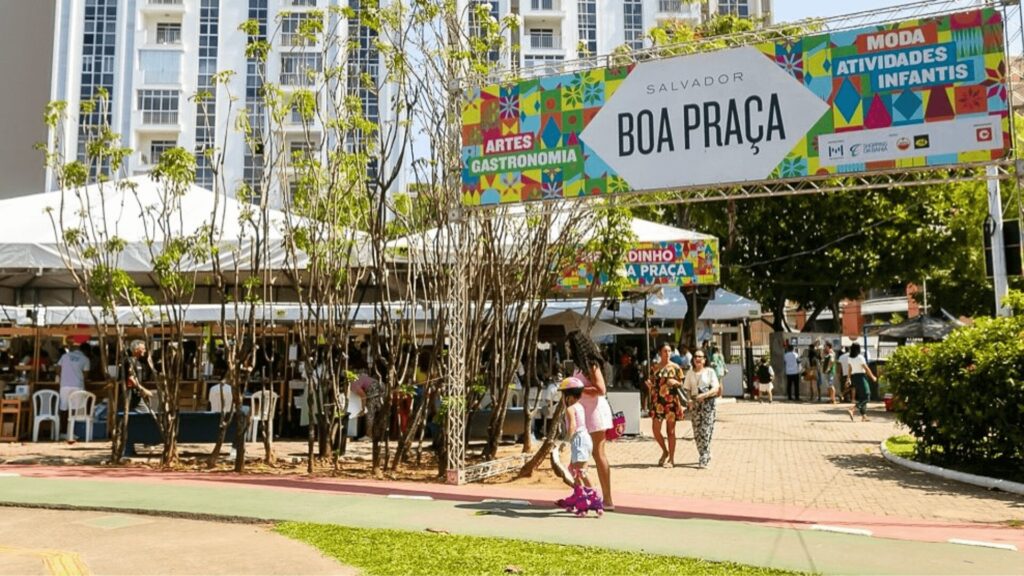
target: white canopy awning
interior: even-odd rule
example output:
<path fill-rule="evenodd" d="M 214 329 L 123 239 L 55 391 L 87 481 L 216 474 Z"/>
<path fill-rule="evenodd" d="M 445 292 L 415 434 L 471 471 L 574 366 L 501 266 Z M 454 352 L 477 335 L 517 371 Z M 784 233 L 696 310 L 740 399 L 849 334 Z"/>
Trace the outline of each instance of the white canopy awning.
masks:
<path fill-rule="evenodd" d="M 716 290 L 714 300 L 708 303 L 699 318 L 700 320 L 717 321 L 737 320 L 747 318 L 758 318 L 762 315 L 760 303 L 720 288 Z"/>
<path fill-rule="evenodd" d="M 155 217 L 168 198 L 164 187 L 146 175 L 120 181 L 116 184 L 92 185 L 64 194 L 52 192 L 19 197 L 0 201 L 0 269 L 29 269 L 50 270 L 67 268 L 59 249 L 64 243 L 61 234 L 62 221 L 64 230 L 107 225 L 107 236 L 120 238 L 127 244 L 117 264 L 126 272 L 148 272 L 152 270 L 149 239 L 160 240 L 163 233 L 154 232 Z M 266 223 L 259 222 L 260 210 L 248 211 L 251 207 L 233 198 L 215 194 L 199 186 L 191 186 L 181 199 L 182 210 L 176 211 L 167 218 L 172 236 L 186 236 L 213 225 L 223 269 L 248 271 L 253 236 L 256 229 L 250 220 L 256 220 L 260 233 L 266 234 L 268 253 L 265 265 L 272 268 L 290 267 L 284 241 L 286 214 L 280 211 L 268 210 Z M 195 262 L 195 270 L 212 270 L 212 262 Z M 91 215 L 91 221 L 85 217 L 85 212 Z M 237 252 L 238 262 L 233 261 Z"/>

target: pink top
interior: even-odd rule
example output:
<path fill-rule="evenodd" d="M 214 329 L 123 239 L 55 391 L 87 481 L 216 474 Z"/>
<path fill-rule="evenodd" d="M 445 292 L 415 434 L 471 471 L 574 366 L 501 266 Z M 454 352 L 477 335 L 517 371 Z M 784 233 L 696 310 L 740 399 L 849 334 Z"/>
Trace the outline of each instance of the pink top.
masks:
<path fill-rule="evenodd" d="M 583 381 L 585 387 L 585 391 L 577 405 L 581 405 L 586 415 L 586 425 L 589 432 L 599 432 L 609 429 L 613 427 L 611 408 L 604 393 L 600 395 L 586 394 L 586 388 L 594 388 L 588 377 L 581 372 L 577 371 L 573 375 Z"/>
<path fill-rule="evenodd" d="M 575 418 L 577 428 L 574 433 L 588 433 L 586 426 L 586 417 L 582 402 L 577 402 L 574 404 L 567 407 L 565 420 L 566 419 L 565 429 L 568 433 L 569 427 L 569 416 L 571 412 Z"/>

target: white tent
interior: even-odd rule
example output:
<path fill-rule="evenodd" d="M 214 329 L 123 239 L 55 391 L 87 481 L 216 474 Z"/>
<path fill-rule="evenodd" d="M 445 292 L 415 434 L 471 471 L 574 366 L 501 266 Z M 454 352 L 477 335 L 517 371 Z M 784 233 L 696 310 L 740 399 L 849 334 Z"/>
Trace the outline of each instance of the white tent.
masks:
<path fill-rule="evenodd" d="M 147 232 L 158 239 L 162 235 L 153 232 L 155 215 L 165 203 L 166 196 L 162 186 L 146 175 L 111 184 L 88 186 L 76 192 L 68 192 L 62 207 L 62 193 L 52 192 L 20 197 L 0 201 L 0 269 L 54 270 L 66 268 L 59 249 L 64 240 L 59 240 L 61 218 L 65 229 L 108 223 L 108 236 L 115 236 L 127 242 L 118 265 L 127 272 L 148 272 L 152 270 Z M 217 195 L 198 186 L 191 186 L 181 200 L 183 210 L 169 218 L 172 235 L 189 235 L 212 225 L 220 241 L 218 247 L 223 269 L 232 270 L 236 265 L 231 256 L 239 246 L 239 270 L 247 270 L 254 228 L 240 223 L 250 207 L 234 199 Z M 286 215 L 282 212 L 270 209 L 265 229 L 269 255 L 266 265 L 272 268 L 289 267 L 287 251 L 283 243 Z M 212 270 L 212 262 L 196 262 L 197 270 Z M 92 224 L 85 219 L 83 207 L 92 215 Z M 257 209 L 251 217 L 260 217 Z"/>
<path fill-rule="evenodd" d="M 562 326 L 568 332 L 579 330 L 587 332 L 591 338 L 597 339 L 610 336 L 627 335 L 632 332 L 601 320 L 596 320 L 585 316 L 573 310 L 562 310 L 550 315 L 546 315 L 540 320 L 540 325 L 551 326 Z"/>
<path fill-rule="evenodd" d="M 635 218 L 629 223 L 638 243 L 668 242 L 690 240 L 712 239 L 712 236 L 689 230 L 678 228 L 640 219 Z M 435 254 L 454 254 L 456 246 L 446 233 L 434 228 L 424 232 L 398 239 L 389 243 L 387 247 L 397 250 L 416 250 L 428 256 Z M 501 237 L 505 244 L 503 248 L 511 253 L 524 247 L 523 242 L 528 235 L 529 218 L 517 213 L 512 213 L 505 218 L 504 225 L 512 227 Z M 550 240 L 555 241 L 560 238 L 569 215 L 559 212 L 548 230 Z M 583 233 L 582 240 L 587 240 L 593 233 L 591 229 Z"/>
<path fill-rule="evenodd" d="M 747 318 L 758 318 L 762 315 L 760 303 L 720 288 L 716 290 L 715 299 L 708 303 L 699 319 L 710 321 L 718 321 L 737 320 Z"/>

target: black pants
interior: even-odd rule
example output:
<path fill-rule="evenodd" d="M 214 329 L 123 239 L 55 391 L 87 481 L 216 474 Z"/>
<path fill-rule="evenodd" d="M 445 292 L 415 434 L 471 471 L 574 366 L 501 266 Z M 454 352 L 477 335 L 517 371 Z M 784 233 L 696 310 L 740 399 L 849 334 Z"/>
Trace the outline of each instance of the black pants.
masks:
<path fill-rule="evenodd" d="M 786 374 L 787 382 L 787 399 L 800 401 L 800 373 L 795 374 Z"/>

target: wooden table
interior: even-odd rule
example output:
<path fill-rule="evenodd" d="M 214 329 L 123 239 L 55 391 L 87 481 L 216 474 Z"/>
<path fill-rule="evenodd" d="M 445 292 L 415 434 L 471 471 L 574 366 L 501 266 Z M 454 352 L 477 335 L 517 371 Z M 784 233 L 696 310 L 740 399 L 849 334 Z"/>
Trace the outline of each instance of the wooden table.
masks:
<path fill-rule="evenodd" d="M 0 442 L 15 442 L 27 436 L 32 416 L 30 400 L 10 399 L 2 399 L 0 403 Z"/>

